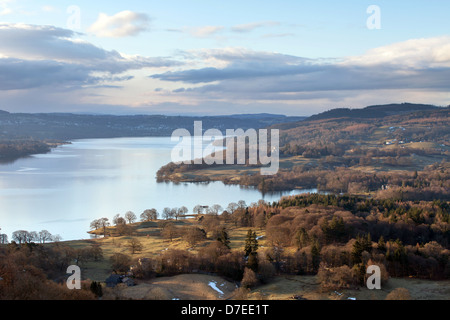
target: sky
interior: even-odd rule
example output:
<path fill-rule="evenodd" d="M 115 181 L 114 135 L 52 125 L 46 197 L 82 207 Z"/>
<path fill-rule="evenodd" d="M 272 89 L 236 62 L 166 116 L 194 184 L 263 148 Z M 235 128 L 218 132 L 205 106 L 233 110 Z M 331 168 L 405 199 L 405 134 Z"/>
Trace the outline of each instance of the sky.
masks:
<path fill-rule="evenodd" d="M 271 113 L 300 116 L 307 116 L 335 108 L 359 108 L 371 105 L 408 102 L 445 106 L 450 104 L 450 28 L 448 17 L 450 2 L 441 0 L 419 1 L 344 0 L 339 2 L 329 0 L 307 1 L 295 0 L 259 1 L 177 0 L 153 1 L 131 0 L 126 1 L 0 0 L 0 109 L 12 112 L 68 112 L 118 114 L 216 115 L 244 113 Z"/>

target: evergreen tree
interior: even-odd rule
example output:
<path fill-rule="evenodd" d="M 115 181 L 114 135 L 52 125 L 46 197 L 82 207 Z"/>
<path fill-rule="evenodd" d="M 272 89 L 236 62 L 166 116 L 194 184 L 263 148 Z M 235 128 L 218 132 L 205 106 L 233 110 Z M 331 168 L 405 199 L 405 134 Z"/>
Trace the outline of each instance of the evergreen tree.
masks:
<path fill-rule="evenodd" d="M 256 233 L 254 232 L 250 229 L 247 234 L 245 242 L 245 247 L 244 252 L 245 250 L 245 255 L 247 258 L 250 254 L 255 253 L 258 249 L 258 243 Z"/>
<path fill-rule="evenodd" d="M 258 268 L 258 261 L 257 257 L 258 243 L 257 239 L 256 232 L 254 232 L 250 229 L 247 234 L 245 242 L 245 255 L 247 258 L 247 267 L 256 272 Z"/>
<path fill-rule="evenodd" d="M 314 239 L 313 242 L 311 249 L 312 264 L 313 272 L 317 272 L 319 268 L 320 262 L 320 252 L 321 250 L 320 245 L 317 239 Z"/>
<path fill-rule="evenodd" d="M 383 252 L 387 251 L 386 250 L 386 244 L 384 240 L 384 237 L 382 236 L 380 236 L 378 243 L 378 249 Z"/>
<path fill-rule="evenodd" d="M 230 243 L 229 236 L 227 232 L 225 226 L 221 231 L 217 239 L 220 242 L 229 249 L 230 249 Z"/>
<path fill-rule="evenodd" d="M 103 296 L 103 292 L 101 283 L 94 281 L 92 282 L 91 283 L 90 288 L 91 292 L 95 294 L 96 297 L 101 297 Z"/>
<path fill-rule="evenodd" d="M 248 257 L 247 263 L 247 267 L 257 273 L 259 264 L 258 265 L 258 260 L 256 252 L 252 252 Z"/>
<path fill-rule="evenodd" d="M 371 234 L 369 233 L 365 236 L 367 237 L 363 237 L 362 245 L 363 247 L 363 251 L 367 251 L 367 252 L 371 253 L 372 249 L 372 245 Z"/>
<path fill-rule="evenodd" d="M 248 206 L 245 210 L 245 213 L 243 217 L 242 226 L 250 226 L 251 224 L 251 217 Z"/>
<path fill-rule="evenodd" d="M 296 238 L 295 238 L 298 249 L 302 249 L 304 247 L 308 246 L 309 242 L 309 237 L 307 231 L 306 232 L 305 228 L 301 228 L 297 231 L 296 236 Z"/>
<path fill-rule="evenodd" d="M 367 266 L 363 263 L 358 263 L 353 266 L 353 270 L 357 280 L 360 286 L 364 286 L 366 277 Z"/>
<path fill-rule="evenodd" d="M 352 249 L 351 254 L 351 259 L 353 264 L 358 264 L 362 262 L 362 254 L 365 250 L 366 251 L 370 253 L 372 250 L 372 245 L 371 236 L 369 232 L 366 236 L 362 236 L 358 235 Z"/>
<path fill-rule="evenodd" d="M 351 253 L 351 260 L 354 265 L 361 263 L 362 259 L 363 246 L 362 245 L 360 236 L 358 236 L 354 244 L 353 245 Z"/>

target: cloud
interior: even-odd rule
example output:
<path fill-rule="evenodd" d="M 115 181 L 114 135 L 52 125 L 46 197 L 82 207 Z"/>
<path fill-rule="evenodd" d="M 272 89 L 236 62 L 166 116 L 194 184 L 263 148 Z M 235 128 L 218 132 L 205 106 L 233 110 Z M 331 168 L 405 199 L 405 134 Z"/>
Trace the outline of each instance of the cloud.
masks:
<path fill-rule="evenodd" d="M 293 33 L 269 33 L 271 34 L 266 34 L 261 37 L 266 38 L 277 38 L 292 37 L 296 35 Z"/>
<path fill-rule="evenodd" d="M 41 10 L 44 12 L 50 13 L 52 12 L 56 12 L 60 11 L 55 7 L 50 5 L 45 5 L 41 7 Z"/>
<path fill-rule="evenodd" d="M 206 38 L 217 34 L 224 31 L 230 31 L 236 33 L 248 33 L 258 28 L 269 26 L 276 26 L 280 24 L 280 23 L 273 21 L 266 21 L 262 22 L 258 22 L 234 26 L 230 28 L 226 28 L 223 26 L 216 26 L 212 25 L 196 27 L 185 27 L 177 29 L 178 28 L 170 28 L 165 31 L 172 32 L 179 32 L 186 33 L 193 37 L 198 38 Z"/>
<path fill-rule="evenodd" d="M 205 26 L 201 27 L 185 28 L 185 32 L 186 30 L 191 36 L 199 38 L 203 38 L 211 36 L 218 33 L 223 30 L 224 30 L 224 26 Z"/>
<path fill-rule="evenodd" d="M 2 58 L 0 61 L 0 90 L 18 90 L 34 88 L 46 86 L 59 86 L 63 85 L 67 86 L 77 84 L 81 86 L 98 82 L 94 77 L 90 76 L 90 70 L 79 65 L 65 64 L 47 60 L 31 61 L 9 58 Z"/>
<path fill-rule="evenodd" d="M 145 14 L 128 11 L 123 11 L 111 16 L 104 13 L 100 13 L 96 22 L 89 27 L 88 31 L 99 37 L 118 38 L 123 37 L 134 36 L 144 31 L 148 30 L 149 26 L 150 18 Z"/>
<path fill-rule="evenodd" d="M 168 81 L 177 81 L 194 84 L 199 83 L 206 83 L 218 81 L 243 79 L 251 79 L 263 77 L 269 77 L 293 75 L 302 73 L 305 74 L 321 70 L 317 66 L 306 64 L 299 64 L 295 66 L 289 65 L 270 65 L 257 61 L 246 61 L 244 62 L 236 62 L 230 65 L 229 67 L 221 69 L 211 67 L 207 68 L 187 70 L 183 71 L 169 72 L 162 74 L 158 74 L 151 76 L 153 78 Z"/>
<path fill-rule="evenodd" d="M 95 46 L 76 37 L 80 35 L 71 30 L 59 28 L 51 26 L 43 26 L 20 24 L 16 24 L 0 23 L 0 53 L 11 57 L 27 59 L 46 59 L 71 62 L 75 61 L 79 62 L 98 61 L 104 60 L 113 56 L 119 57 L 118 53 L 113 51 L 109 52 Z"/>
<path fill-rule="evenodd" d="M 247 33 L 259 28 L 271 26 L 279 26 L 280 24 L 279 22 L 273 21 L 264 21 L 262 22 L 257 22 L 233 26 L 231 29 L 233 32 L 240 33 Z"/>
<path fill-rule="evenodd" d="M 230 28 L 227 28 L 223 26 L 216 26 L 212 25 L 196 27 L 171 28 L 165 29 L 168 32 L 179 32 L 188 34 L 193 37 L 198 38 L 206 38 L 217 34 L 221 32 L 228 31 L 236 33 L 248 33 L 256 29 L 271 26 L 277 26 L 281 23 L 274 21 L 262 21 L 264 22 L 259 22 L 237 25 Z"/>
<path fill-rule="evenodd" d="M 3 16 L 12 14 L 14 12 L 9 6 L 10 3 L 14 2 L 14 0 L 1 0 L 0 3 L 0 16 Z"/>
<path fill-rule="evenodd" d="M 164 58 L 155 58 L 120 54 L 119 52 L 105 50 L 79 38 L 80 34 L 74 32 L 70 30 L 49 26 L 40 26 L 20 24 L 10 24 L 0 23 L 0 90 L 16 90 L 36 87 L 49 86 L 62 87 L 73 86 L 77 87 L 101 84 L 107 81 L 125 81 L 130 80 L 129 76 L 120 74 L 133 70 L 139 70 L 145 68 L 156 68 L 180 65 L 180 62 Z"/>
<path fill-rule="evenodd" d="M 12 9 L 8 8 L 2 8 L 0 11 L 0 16 L 3 16 L 8 15 L 13 13 Z"/>
<path fill-rule="evenodd" d="M 226 97 L 231 100 L 241 99 L 290 101 L 303 99 L 309 96 L 318 96 L 312 93 L 320 93 L 324 96 L 336 96 L 336 92 L 348 93 L 388 90 L 422 90 L 438 92 L 448 92 L 450 75 L 450 37 L 411 40 L 374 49 L 361 56 L 336 59 L 309 59 L 276 53 L 251 51 L 243 49 L 206 50 L 190 53 L 190 60 L 203 59 L 211 62 L 210 66 L 166 72 L 150 76 L 160 80 L 192 85 L 184 90 L 174 91 L 179 93 L 214 98 Z"/>
<path fill-rule="evenodd" d="M 168 113 L 175 112 L 222 113 L 225 107 L 228 112 L 252 112 L 262 110 L 294 114 L 320 106 L 329 109 L 331 105 L 343 107 L 407 101 L 442 104 L 448 104 L 450 71 L 450 37 L 440 37 L 410 40 L 372 49 L 361 55 L 323 59 L 314 59 L 275 52 L 261 51 L 232 47 L 216 49 L 178 50 L 170 58 L 127 55 L 114 50 L 105 50 L 83 39 L 84 35 L 71 30 L 49 26 L 0 23 L 0 95 L 3 105 L 30 111 L 31 105 L 45 111 L 60 110 L 80 111 L 125 112 L 131 110 L 121 105 Z M 171 29 L 195 37 L 208 37 L 232 30 L 218 26 Z M 143 68 L 149 77 L 141 79 Z M 248 26 L 245 30 L 255 30 L 258 26 Z"/>
<path fill-rule="evenodd" d="M 204 50 L 184 55 L 192 59 L 200 59 L 223 67 L 207 67 L 199 69 L 192 69 L 168 72 L 161 74 L 155 74 L 150 77 L 166 81 L 191 83 L 193 84 L 229 80 L 251 79 L 261 77 L 267 77 L 289 75 L 300 73 L 307 73 L 316 71 L 318 67 L 313 60 L 295 56 L 268 52 L 257 52 L 245 49 L 234 48 L 211 50 Z"/>
<path fill-rule="evenodd" d="M 178 55 L 185 60 L 189 61 L 189 65 L 204 65 L 210 68 L 212 67 L 220 70 L 224 70 L 229 67 L 233 68 L 241 67 L 246 64 L 255 66 L 255 68 L 264 67 L 276 64 L 295 65 L 301 62 L 305 63 L 308 61 L 312 62 L 313 60 L 295 56 L 271 52 L 259 52 L 243 48 L 227 47 L 229 48 L 215 49 L 208 49 L 185 51 L 178 51 Z M 198 69 L 189 69 L 193 71 Z"/>
<path fill-rule="evenodd" d="M 344 64 L 372 65 L 389 64 L 412 68 L 440 66 L 450 66 L 450 36 L 416 39 L 411 39 L 403 42 L 395 43 L 381 47 L 372 49 L 360 56 L 347 58 Z"/>

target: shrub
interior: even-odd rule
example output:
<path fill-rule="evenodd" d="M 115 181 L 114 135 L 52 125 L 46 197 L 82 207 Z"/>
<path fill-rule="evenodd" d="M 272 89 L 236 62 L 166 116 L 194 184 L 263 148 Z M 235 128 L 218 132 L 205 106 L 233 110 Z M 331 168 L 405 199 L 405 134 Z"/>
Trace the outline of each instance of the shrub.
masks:
<path fill-rule="evenodd" d="M 258 282 L 258 280 L 255 273 L 252 269 L 248 268 L 245 268 L 243 278 L 241 282 L 242 287 L 249 288 L 254 287 Z"/>
<path fill-rule="evenodd" d="M 411 296 L 409 290 L 405 288 L 396 288 L 387 295 L 385 300 L 411 300 Z"/>
<path fill-rule="evenodd" d="M 345 289 L 349 289 L 355 286 L 356 280 L 354 273 L 347 265 L 339 266 L 341 267 L 329 268 L 325 264 L 321 263 L 318 273 L 318 277 L 320 281 L 320 287 L 322 291 L 328 291 Z"/>

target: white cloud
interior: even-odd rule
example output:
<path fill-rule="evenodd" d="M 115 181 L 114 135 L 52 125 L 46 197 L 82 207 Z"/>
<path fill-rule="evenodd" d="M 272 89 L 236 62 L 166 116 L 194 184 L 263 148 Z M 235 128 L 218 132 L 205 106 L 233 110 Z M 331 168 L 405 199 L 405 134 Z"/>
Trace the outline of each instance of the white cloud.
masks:
<path fill-rule="evenodd" d="M 8 5 L 16 0 L 0 0 L 0 16 L 2 16 L 9 15 L 13 13 L 13 10 Z"/>
<path fill-rule="evenodd" d="M 228 32 L 230 31 L 236 33 L 248 33 L 258 28 L 273 26 L 277 26 L 281 23 L 274 21 L 264 21 L 260 22 L 257 22 L 245 24 L 237 25 L 230 28 L 227 28 L 223 26 L 216 26 L 212 25 L 193 27 L 173 28 L 169 28 L 165 31 L 172 32 L 182 32 L 188 34 L 193 37 L 200 38 L 205 38 L 216 35 L 221 32 Z"/>
<path fill-rule="evenodd" d="M 88 31 L 99 37 L 119 38 L 121 37 L 134 36 L 144 31 L 148 30 L 150 19 L 146 14 L 138 13 L 126 10 L 118 13 L 112 16 L 109 16 L 104 13 L 100 13 L 96 22 L 89 27 Z"/>
<path fill-rule="evenodd" d="M 342 63 L 345 65 L 378 65 L 387 64 L 413 68 L 444 66 L 450 67 L 450 36 L 417 39 L 413 39 L 376 48 L 375 48 L 360 56 L 354 57 L 349 57 Z"/>
<path fill-rule="evenodd" d="M 387 92 L 391 92 L 390 98 L 394 97 L 396 92 L 405 102 L 409 96 L 419 92 L 421 97 L 448 97 L 450 73 L 450 36 L 425 39 L 415 39 L 373 49 L 360 56 L 335 59 L 310 59 L 271 52 L 261 52 L 238 48 L 192 51 L 185 54 L 185 58 L 194 62 L 189 62 L 190 69 L 179 69 L 150 76 L 155 79 L 180 84 L 173 92 L 181 98 L 214 99 L 236 103 L 242 102 L 275 101 L 282 103 L 292 103 L 304 101 L 355 101 L 377 96 L 388 97 Z M 436 103 L 434 99 L 428 103 Z"/>
<path fill-rule="evenodd" d="M 57 8 L 50 5 L 46 5 L 42 6 L 41 10 L 44 12 L 50 13 L 53 12 L 58 12 L 59 10 Z"/>
<path fill-rule="evenodd" d="M 20 24 L 12 24 L 0 23 L 0 90 L 11 90 L 26 89 L 45 86 L 63 87 L 67 86 L 74 87 L 81 87 L 101 84 L 110 81 L 116 82 L 130 80 L 130 76 L 124 73 L 134 70 L 180 65 L 181 63 L 170 59 L 146 57 L 135 55 L 123 55 L 116 51 L 110 51 L 102 49 L 77 37 L 80 35 L 70 30 L 49 26 L 39 26 Z"/>
<path fill-rule="evenodd" d="M 13 13 L 13 11 L 9 8 L 3 8 L 0 12 L 0 16 L 8 15 Z"/>
<path fill-rule="evenodd" d="M 185 28 L 185 29 L 191 36 L 199 38 L 204 38 L 216 34 L 224 29 L 224 27 L 222 26 L 202 26 L 204 27 L 199 27 Z"/>
<path fill-rule="evenodd" d="M 280 23 L 275 21 L 264 21 L 260 22 L 257 22 L 245 24 L 237 25 L 230 29 L 234 32 L 241 33 L 245 33 L 250 32 L 258 28 L 266 27 L 271 26 L 276 26 L 280 25 Z"/>

